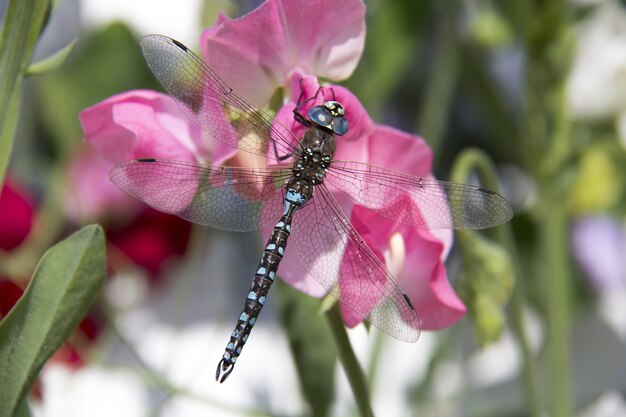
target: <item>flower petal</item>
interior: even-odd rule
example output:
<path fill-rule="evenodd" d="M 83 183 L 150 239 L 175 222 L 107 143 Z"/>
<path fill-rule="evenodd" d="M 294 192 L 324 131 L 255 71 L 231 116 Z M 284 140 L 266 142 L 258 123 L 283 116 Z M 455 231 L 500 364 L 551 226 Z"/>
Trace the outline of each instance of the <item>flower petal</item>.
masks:
<path fill-rule="evenodd" d="M 372 134 L 369 139 L 369 163 L 397 171 L 420 177 L 428 177 L 432 175 L 432 164 L 433 156 L 432 151 L 428 145 L 421 137 L 407 133 L 389 126 L 380 125 L 376 125 Z"/>
<path fill-rule="evenodd" d="M 4 185 L 0 186 L 0 249 L 7 251 L 11 251 L 20 245 L 30 233 L 32 227 L 34 214 L 34 205 L 28 193 L 11 180 L 6 178 Z"/>
<path fill-rule="evenodd" d="M 140 213 L 131 225 L 122 229 L 109 231 L 109 241 L 129 259 L 136 264 L 144 267 L 153 279 L 160 278 L 160 272 L 167 266 L 172 256 L 180 256 L 185 252 L 191 231 L 191 223 L 174 216 L 151 209 L 147 209 Z"/>
<path fill-rule="evenodd" d="M 21 288 L 11 280 L 4 278 L 0 277 L 0 319 L 6 317 L 12 308 L 22 295 L 24 290 Z"/>
<path fill-rule="evenodd" d="M 345 110 L 345 117 L 349 125 L 348 132 L 341 136 L 335 136 L 337 143 L 337 151 L 334 159 L 366 160 L 366 139 L 374 130 L 375 126 L 364 108 L 353 93 L 344 87 L 336 85 L 328 85 L 320 86 L 316 77 L 312 76 L 305 76 L 295 73 L 290 82 L 292 94 L 291 101 L 284 105 L 277 113 L 276 120 L 291 130 L 298 138 L 302 137 L 308 128 L 294 118 L 294 110 L 299 103 L 298 113 L 306 119 L 308 111 L 314 106 L 320 105 L 329 100 L 341 102 Z M 357 140 L 358 144 L 352 143 Z"/>
<path fill-rule="evenodd" d="M 624 258 L 626 251 L 626 233 L 621 222 L 609 216 L 603 215 L 594 215 L 579 219 L 574 223 L 572 233 L 572 243 L 574 255 L 581 265 L 590 281 L 598 290 L 611 291 L 626 287 L 626 262 Z"/>
<path fill-rule="evenodd" d="M 431 234 L 428 230 L 414 229 L 383 218 L 360 206 L 355 206 L 352 210 L 351 220 L 367 244 L 381 260 L 386 260 L 387 268 L 392 269 L 390 263 L 398 261 L 393 259 L 385 259 L 384 254 L 393 251 L 389 244 L 395 234 L 400 234 L 403 240 L 405 257 L 402 261 L 401 270 L 395 278 L 412 301 L 421 321 L 423 329 L 430 330 L 445 328 L 455 323 L 465 314 L 466 309 L 448 282 L 442 256 L 449 241 L 443 241 Z M 360 322 L 360 318 L 346 308 L 342 308 L 345 324 L 352 327 Z M 360 285 L 352 277 L 341 275 L 340 286 Z M 372 294 L 369 301 L 372 311 L 380 300 L 378 295 Z"/>
<path fill-rule="evenodd" d="M 157 92 L 145 90 L 135 90 L 116 95 L 82 111 L 79 118 L 85 135 L 85 140 L 92 144 L 101 156 L 113 163 L 135 158 L 148 157 L 193 161 L 208 159 L 210 152 L 208 145 L 204 140 L 201 129 L 189 121 L 171 97 Z"/>
<path fill-rule="evenodd" d="M 68 177 L 67 186 L 64 191 L 63 206 L 68 217 L 76 223 L 83 223 L 99 221 L 107 217 L 134 215 L 141 206 L 139 202 L 115 186 L 108 178 L 108 174 L 114 163 L 104 159 L 90 146 L 83 146 L 72 158 L 68 167 Z"/>
<path fill-rule="evenodd" d="M 243 17 L 231 21 L 220 15 L 215 25 L 203 32 L 201 39 L 201 49 L 206 62 L 228 83 L 259 106 L 266 104 L 277 87 L 287 85 L 292 72 L 297 71 L 336 80 L 346 79 L 353 71 L 363 51 L 365 35 L 365 7 L 361 0 L 342 1 L 320 0 L 314 2 L 274 0 L 269 0 Z M 321 11 L 311 15 L 313 9 Z"/>
<path fill-rule="evenodd" d="M 465 315 L 467 309 L 448 281 L 444 263 L 440 256 L 445 252 L 445 244 L 428 231 L 421 229 L 411 229 L 402 225 L 404 241 L 407 248 L 407 256 L 405 266 L 399 278 L 401 284 L 412 301 L 420 317 L 423 330 L 439 330 L 453 325 Z"/>
<path fill-rule="evenodd" d="M 293 246 L 288 244 L 285 251 L 285 255 L 282 260 L 279 267 L 278 272 L 279 277 L 293 287 L 306 294 L 315 297 L 323 297 L 327 292 L 318 281 L 307 272 L 302 265 Z M 272 228 L 264 228 L 262 235 L 265 242 L 270 235 Z"/>

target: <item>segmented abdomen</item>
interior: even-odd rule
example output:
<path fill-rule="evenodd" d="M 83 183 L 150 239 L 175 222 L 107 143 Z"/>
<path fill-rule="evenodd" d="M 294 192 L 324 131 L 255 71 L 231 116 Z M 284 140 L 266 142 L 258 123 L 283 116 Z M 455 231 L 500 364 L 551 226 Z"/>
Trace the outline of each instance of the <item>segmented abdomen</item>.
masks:
<path fill-rule="evenodd" d="M 222 359 L 218 365 L 215 378 L 223 382 L 232 371 L 235 364 L 265 302 L 269 289 L 274 281 L 279 264 L 283 256 L 291 228 L 291 217 L 286 212 L 274 228 L 265 248 L 241 313 L 227 345 Z M 225 372 L 220 379 L 221 372 Z"/>

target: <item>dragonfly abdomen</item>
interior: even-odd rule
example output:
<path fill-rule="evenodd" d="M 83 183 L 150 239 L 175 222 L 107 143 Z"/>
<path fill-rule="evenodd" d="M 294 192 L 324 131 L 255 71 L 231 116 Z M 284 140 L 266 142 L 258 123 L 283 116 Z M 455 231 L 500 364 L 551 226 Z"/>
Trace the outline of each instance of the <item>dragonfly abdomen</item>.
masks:
<path fill-rule="evenodd" d="M 250 288 L 242 311 L 228 343 L 222 358 L 218 365 L 216 372 L 216 379 L 221 383 L 230 375 L 245 343 L 265 303 L 268 292 L 275 279 L 278 268 L 284 254 L 288 238 L 290 234 L 292 217 L 296 210 L 305 203 L 308 197 L 290 189 L 287 193 L 287 197 L 285 201 L 285 211 L 279 221 L 274 228 L 265 248 Z"/>

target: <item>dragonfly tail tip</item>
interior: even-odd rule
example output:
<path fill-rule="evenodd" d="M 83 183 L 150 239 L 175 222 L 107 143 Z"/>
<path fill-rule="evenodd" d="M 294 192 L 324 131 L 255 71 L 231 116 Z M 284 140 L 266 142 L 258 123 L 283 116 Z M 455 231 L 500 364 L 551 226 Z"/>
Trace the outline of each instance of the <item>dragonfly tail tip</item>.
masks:
<path fill-rule="evenodd" d="M 219 381 L 220 384 L 224 382 L 232 372 L 234 368 L 234 363 L 230 362 L 226 362 L 223 358 L 218 364 L 216 371 L 216 381 Z M 224 372 L 223 376 L 222 372 Z"/>

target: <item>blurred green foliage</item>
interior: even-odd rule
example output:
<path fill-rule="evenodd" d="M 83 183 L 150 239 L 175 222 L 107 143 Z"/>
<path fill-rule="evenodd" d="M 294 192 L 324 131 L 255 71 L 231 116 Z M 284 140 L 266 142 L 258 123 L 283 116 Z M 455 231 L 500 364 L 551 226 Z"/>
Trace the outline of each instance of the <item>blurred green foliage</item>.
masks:
<path fill-rule="evenodd" d="M 334 375 L 337 353 L 329 330 L 320 313 L 320 300 L 309 297 L 285 284 L 281 279 L 275 283 L 276 300 L 280 317 L 288 338 L 293 357 L 299 377 L 303 395 L 309 404 L 313 416 L 320 417 L 329 415 L 335 391 Z"/>
<path fill-rule="evenodd" d="M 78 120 L 78 115 L 80 111 L 112 95 L 135 89 L 160 89 L 145 63 L 136 36 L 123 23 L 114 23 L 81 39 L 72 55 L 63 67 L 37 78 L 37 89 L 39 96 L 37 112 L 42 118 L 42 129 L 50 135 L 55 145 L 54 149 L 73 149 L 81 138 L 82 132 Z"/>
<path fill-rule="evenodd" d="M 512 293 L 515 280 L 512 260 L 506 250 L 502 246 L 488 240 L 476 232 L 464 231 L 457 234 L 463 248 L 463 268 L 458 278 L 457 291 L 467 307 L 470 321 L 473 328 L 479 345 L 483 347 L 499 339 L 506 325 L 506 307 Z"/>

